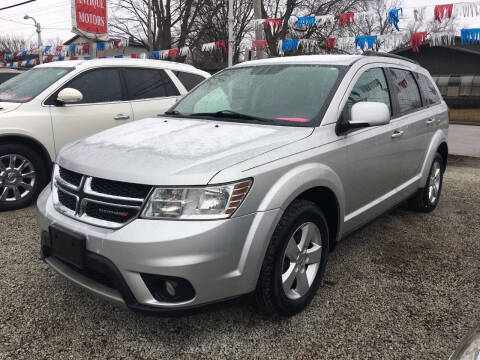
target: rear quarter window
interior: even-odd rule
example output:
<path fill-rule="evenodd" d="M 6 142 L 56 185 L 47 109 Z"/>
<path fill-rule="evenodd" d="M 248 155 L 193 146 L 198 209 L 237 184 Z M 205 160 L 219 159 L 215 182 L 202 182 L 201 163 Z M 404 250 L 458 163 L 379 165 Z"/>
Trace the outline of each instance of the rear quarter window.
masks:
<path fill-rule="evenodd" d="M 431 80 L 426 76 L 422 74 L 417 74 L 417 78 L 419 86 L 423 95 L 425 103 L 425 105 L 432 105 L 440 103 L 441 101 L 440 97 L 435 86 Z"/>
<path fill-rule="evenodd" d="M 187 91 L 189 91 L 205 79 L 206 78 L 200 75 L 186 72 L 177 71 L 173 71 L 174 74 L 180 81 L 183 84 Z"/>

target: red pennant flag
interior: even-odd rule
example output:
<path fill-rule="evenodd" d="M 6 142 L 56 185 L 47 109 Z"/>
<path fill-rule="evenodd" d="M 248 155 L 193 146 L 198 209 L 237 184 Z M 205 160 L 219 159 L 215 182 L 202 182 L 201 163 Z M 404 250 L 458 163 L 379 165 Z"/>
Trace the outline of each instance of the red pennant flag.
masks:
<path fill-rule="evenodd" d="M 273 31 L 274 31 L 281 28 L 282 26 L 282 19 L 266 19 L 265 22 L 265 30 L 268 30 L 269 28 Z"/>
<path fill-rule="evenodd" d="M 340 25 L 342 27 L 350 26 L 351 24 L 355 23 L 355 18 L 354 20 L 355 14 L 351 12 L 349 13 L 344 13 L 339 15 Z"/>
<path fill-rule="evenodd" d="M 179 49 L 177 48 L 172 49 L 168 50 L 168 57 L 178 57 L 179 55 Z"/>
<path fill-rule="evenodd" d="M 38 65 L 40 64 L 40 59 L 38 58 L 35 59 L 35 64 Z"/>
<path fill-rule="evenodd" d="M 252 51 L 263 51 L 266 49 L 267 41 L 265 40 L 253 40 L 252 43 Z"/>
<path fill-rule="evenodd" d="M 333 50 L 335 48 L 336 42 L 336 38 L 327 38 L 326 41 L 326 48 L 328 53 L 330 54 Z"/>
<path fill-rule="evenodd" d="M 132 55 L 131 53 L 131 58 L 139 58 L 138 54 L 134 53 Z"/>
<path fill-rule="evenodd" d="M 416 33 L 412 33 L 411 42 L 411 47 L 414 52 L 419 52 L 419 46 L 425 44 L 427 36 L 427 32 L 414 32 Z"/>
<path fill-rule="evenodd" d="M 435 21 L 442 22 L 442 19 L 446 18 L 450 18 L 452 17 L 453 9 L 453 4 L 447 4 L 445 5 L 436 5 L 434 11 Z"/>
<path fill-rule="evenodd" d="M 121 42 L 121 40 L 115 40 L 114 43 L 115 47 L 120 48 Z"/>
<path fill-rule="evenodd" d="M 223 40 L 219 40 L 221 41 L 216 41 L 215 44 L 215 49 L 218 50 L 219 48 L 223 48 L 223 51 L 226 52 L 226 48 L 225 41 Z"/>
<path fill-rule="evenodd" d="M 84 52 L 88 52 L 89 50 L 89 46 L 91 46 L 87 43 L 85 43 L 84 45 L 83 43 L 82 50 Z"/>
<path fill-rule="evenodd" d="M 54 58 L 55 57 L 51 55 L 48 55 L 47 57 L 46 55 L 45 62 L 52 62 Z"/>
<path fill-rule="evenodd" d="M 56 45 L 56 50 L 57 52 L 61 52 L 63 48 L 63 46 L 62 45 L 58 45 L 57 47 Z"/>

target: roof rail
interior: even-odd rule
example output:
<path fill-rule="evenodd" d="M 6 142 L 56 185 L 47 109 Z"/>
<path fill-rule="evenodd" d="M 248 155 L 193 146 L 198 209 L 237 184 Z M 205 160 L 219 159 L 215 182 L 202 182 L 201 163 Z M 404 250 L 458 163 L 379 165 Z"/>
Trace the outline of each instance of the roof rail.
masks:
<path fill-rule="evenodd" d="M 367 51 L 362 54 L 365 56 L 375 56 L 384 57 L 402 60 L 419 65 L 419 64 L 417 61 L 410 59 L 409 58 L 394 54 L 381 52 Z"/>

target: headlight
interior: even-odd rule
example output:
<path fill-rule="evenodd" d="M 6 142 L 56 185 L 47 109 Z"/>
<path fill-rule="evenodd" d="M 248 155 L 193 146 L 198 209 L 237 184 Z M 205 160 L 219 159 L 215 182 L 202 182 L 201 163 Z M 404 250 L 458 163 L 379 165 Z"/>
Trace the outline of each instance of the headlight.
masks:
<path fill-rule="evenodd" d="M 195 187 L 175 188 L 155 188 L 148 201 L 142 214 L 142 218 L 155 219 L 187 219 L 191 220 L 222 219 L 230 217 L 242 203 L 246 196 L 252 184 L 252 180 L 245 180 L 237 183 L 199 188 Z"/>

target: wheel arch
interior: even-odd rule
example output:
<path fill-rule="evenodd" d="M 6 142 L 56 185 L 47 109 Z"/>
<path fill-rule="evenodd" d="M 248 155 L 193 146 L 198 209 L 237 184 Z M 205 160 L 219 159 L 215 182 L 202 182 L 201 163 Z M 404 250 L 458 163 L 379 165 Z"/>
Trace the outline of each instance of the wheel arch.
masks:
<path fill-rule="evenodd" d="M 421 173 L 421 178 L 418 183 L 418 188 L 422 188 L 425 184 L 427 180 L 431 165 L 434 157 L 437 152 L 439 152 L 444 160 L 448 159 L 448 149 L 446 133 L 442 129 L 438 129 L 433 136 L 432 140 L 431 140 L 422 166 Z M 446 161 L 444 165 L 445 168 Z"/>
<path fill-rule="evenodd" d="M 52 165 L 53 162 L 48 151 L 45 146 L 35 139 L 31 137 L 23 135 L 13 134 L 2 134 L 0 137 L 0 144 L 11 143 L 24 145 L 30 148 L 39 153 L 45 165 L 48 172 L 47 175 L 51 177 Z"/>
<path fill-rule="evenodd" d="M 309 163 L 297 167 L 282 175 L 270 188 L 259 207 L 258 211 L 266 211 L 271 209 L 280 208 L 284 211 L 295 200 L 299 198 L 311 201 L 318 205 L 327 219 L 330 235 L 330 246 L 332 249 L 341 236 L 344 211 L 344 194 L 342 182 L 337 174 L 329 167 L 323 164 Z"/>
<path fill-rule="evenodd" d="M 437 150 L 437 152 L 441 155 L 443 160 L 444 170 L 446 169 L 447 165 L 448 158 L 448 154 L 449 152 L 447 143 L 445 141 L 441 143 Z"/>

